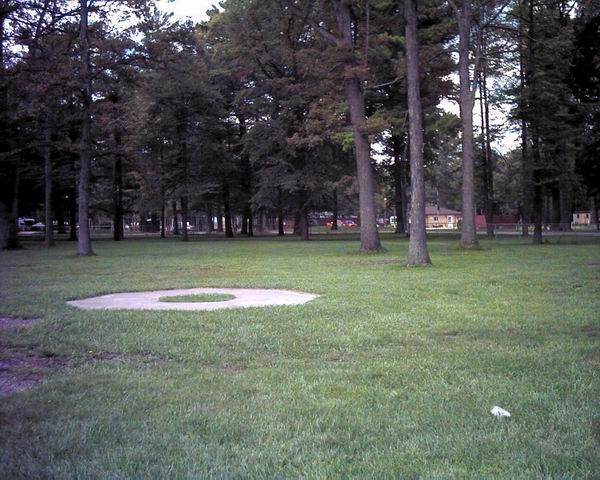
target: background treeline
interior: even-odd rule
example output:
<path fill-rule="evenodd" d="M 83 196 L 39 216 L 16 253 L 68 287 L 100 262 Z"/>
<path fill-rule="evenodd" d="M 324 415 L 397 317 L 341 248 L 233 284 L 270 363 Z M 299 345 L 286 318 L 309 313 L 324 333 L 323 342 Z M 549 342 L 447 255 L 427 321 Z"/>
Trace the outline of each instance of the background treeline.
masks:
<path fill-rule="evenodd" d="M 310 212 L 331 211 L 335 219 L 340 212 L 360 215 L 362 252 L 381 249 L 376 219 L 386 207 L 396 212 L 396 233 L 407 234 L 409 213 L 411 220 L 409 264 L 428 264 L 424 219 L 425 203 L 463 210 L 461 245 L 476 248 L 475 213 L 487 215 L 488 235 L 493 236 L 493 215 L 508 214 L 533 227 L 533 241 L 541 244 L 543 225 L 569 230 L 573 209 L 591 210 L 593 224 L 600 183 L 600 5 L 599 1 L 347 0 L 224 0 L 205 23 L 178 22 L 157 10 L 150 0 L 0 0 L 0 205 L 8 231 L 7 246 L 18 247 L 17 217 L 45 208 L 46 244 L 53 245 L 53 221 L 69 224 L 80 255 L 93 254 L 89 231 L 90 215 L 111 219 L 115 241 L 123 238 L 124 216 L 134 213 L 159 225 L 163 237 L 168 231 L 188 240 L 187 221 L 200 218 L 206 229 L 250 235 L 257 229 L 272 228 L 283 234 L 283 218 L 295 218 L 295 233 L 308 239 Z M 509 132 L 520 139 L 512 151 L 498 152 L 493 145 Z M 438 108 L 444 98 L 458 101 L 460 116 Z"/>

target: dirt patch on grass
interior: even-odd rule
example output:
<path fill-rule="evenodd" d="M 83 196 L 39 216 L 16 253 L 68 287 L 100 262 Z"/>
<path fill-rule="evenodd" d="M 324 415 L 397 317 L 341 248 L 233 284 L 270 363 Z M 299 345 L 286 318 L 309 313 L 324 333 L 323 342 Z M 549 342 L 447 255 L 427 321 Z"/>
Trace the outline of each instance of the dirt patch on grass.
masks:
<path fill-rule="evenodd" d="M 17 392 L 29 389 L 43 382 L 46 377 L 51 373 L 67 365 L 67 359 L 48 352 L 41 351 L 33 347 L 25 346 L 14 346 L 0 345 L 0 396 L 8 395 Z"/>
<path fill-rule="evenodd" d="M 581 328 L 581 331 L 590 337 L 600 337 L 600 328 L 599 326 L 591 325 L 591 324 L 585 326 Z"/>
<path fill-rule="evenodd" d="M 457 330 L 449 330 L 451 331 L 447 331 L 437 332 L 436 335 L 443 337 L 456 337 L 462 334 L 463 333 Z"/>
<path fill-rule="evenodd" d="M 130 363 L 132 362 L 148 364 L 164 363 L 170 360 L 168 357 L 149 352 L 137 352 L 133 353 L 121 352 L 89 352 L 89 360 L 93 362 L 125 363 Z"/>
<path fill-rule="evenodd" d="M 8 330 L 24 328 L 28 328 L 42 321 L 37 318 L 32 318 L 8 317 L 0 317 L 0 330 Z"/>

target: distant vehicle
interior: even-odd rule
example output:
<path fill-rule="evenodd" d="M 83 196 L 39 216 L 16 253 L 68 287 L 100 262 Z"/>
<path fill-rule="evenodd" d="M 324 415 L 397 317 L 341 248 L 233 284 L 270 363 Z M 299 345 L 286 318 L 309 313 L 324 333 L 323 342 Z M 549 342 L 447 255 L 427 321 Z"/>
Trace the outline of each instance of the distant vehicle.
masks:
<path fill-rule="evenodd" d="M 45 224 L 41 222 L 39 222 L 32 225 L 31 228 L 32 231 L 44 231 L 45 229 Z"/>
<path fill-rule="evenodd" d="M 18 220 L 18 226 L 19 230 L 24 231 L 31 230 L 32 227 L 35 223 L 35 219 L 26 217 L 20 217 Z"/>
<path fill-rule="evenodd" d="M 349 220 L 343 220 L 342 223 L 345 227 L 353 228 L 358 226 L 357 223 L 352 220 L 348 219 Z"/>

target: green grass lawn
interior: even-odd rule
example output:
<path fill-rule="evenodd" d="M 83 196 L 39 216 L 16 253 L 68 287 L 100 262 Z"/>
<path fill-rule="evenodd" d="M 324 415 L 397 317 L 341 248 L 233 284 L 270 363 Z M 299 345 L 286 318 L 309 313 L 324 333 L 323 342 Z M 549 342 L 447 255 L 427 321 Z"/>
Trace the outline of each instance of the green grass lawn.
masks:
<path fill-rule="evenodd" d="M 33 243 L 24 251 L 0 253 L 0 314 L 44 319 L 30 329 L 4 333 L 2 342 L 9 345 L 31 345 L 48 354 L 69 357 L 69 366 L 32 390 L 0 398 L 0 478 L 381 478 L 406 477 L 599 478 L 600 462 L 600 238 L 550 239 L 555 243 L 534 247 L 519 238 L 483 241 L 481 251 L 461 252 L 456 237 L 436 236 L 430 243 L 433 268 L 408 269 L 403 266 L 408 241 L 385 235 L 386 254 L 358 255 L 356 238 L 332 235 L 308 242 L 271 239 L 203 239 L 186 243 L 155 239 L 95 242 L 96 258 L 76 258 L 74 245 L 64 242 L 50 252 Z M 82 311 L 65 305 L 67 300 L 116 292 L 196 287 L 239 287 L 284 288 L 316 293 L 322 296 L 302 306 L 200 312 Z M 492 417 L 490 410 L 495 404 L 512 412 L 510 419 Z"/>
<path fill-rule="evenodd" d="M 194 294 L 192 295 L 184 295 L 170 296 L 160 297 L 159 301 L 163 302 L 176 303 L 186 303 L 221 302 L 230 300 L 235 299 L 235 296 L 230 294 Z"/>

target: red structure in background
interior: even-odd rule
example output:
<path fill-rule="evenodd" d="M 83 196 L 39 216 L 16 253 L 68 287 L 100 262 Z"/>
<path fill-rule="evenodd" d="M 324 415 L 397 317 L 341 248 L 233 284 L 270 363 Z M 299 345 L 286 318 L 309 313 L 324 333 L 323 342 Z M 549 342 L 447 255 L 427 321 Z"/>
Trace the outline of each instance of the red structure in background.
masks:
<path fill-rule="evenodd" d="M 503 226 L 509 227 L 513 227 L 519 223 L 519 217 L 511 215 L 492 215 L 492 221 L 496 228 L 502 229 Z M 486 230 L 487 224 L 485 215 L 480 214 L 476 216 L 476 230 Z"/>

